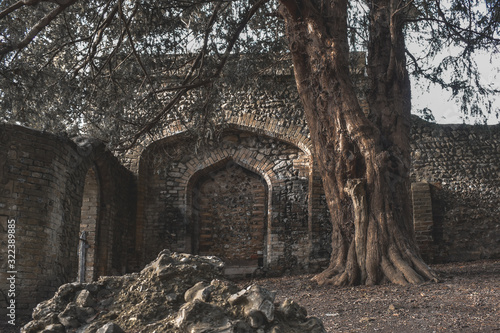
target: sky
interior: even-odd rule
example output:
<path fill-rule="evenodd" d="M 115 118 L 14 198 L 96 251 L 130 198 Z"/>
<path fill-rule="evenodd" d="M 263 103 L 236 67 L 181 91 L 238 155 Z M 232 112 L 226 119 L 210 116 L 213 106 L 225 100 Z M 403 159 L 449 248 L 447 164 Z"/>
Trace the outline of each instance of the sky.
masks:
<path fill-rule="evenodd" d="M 413 113 L 420 115 L 416 111 L 426 107 L 431 109 L 436 123 L 445 124 L 478 124 L 476 123 L 484 124 L 484 117 L 470 117 L 467 120 L 464 115 L 460 112 L 460 103 L 452 100 L 451 97 L 451 93 L 448 92 L 435 85 L 428 91 L 413 84 L 412 89 L 412 105 Z M 486 117 L 487 124 L 492 125 L 500 123 L 500 119 L 496 117 L 497 116 L 493 114 Z M 500 105 L 498 97 L 495 104 L 497 110 L 500 109 Z M 500 81 L 500 73 L 497 67 L 496 72 L 498 76 L 496 80 Z"/>
<path fill-rule="evenodd" d="M 494 112 L 495 108 L 500 113 L 500 96 L 493 97 L 493 103 L 492 114 L 484 117 L 469 117 L 468 119 L 460 112 L 460 102 L 451 99 L 451 93 L 436 85 L 431 85 L 430 88 L 418 86 L 414 79 L 412 82 L 412 112 L 419 115 L 417 111 L 426 107 L 431 109 L 436 122 L 442 124 L 485 124 L 492 125 L 500 123 L 500 120 Z M 491 85 L 500 91 L 500 54 L 493 55 L 484 53 L 476 55 L 476 60 L 481 76 L 483 84 Z"/>

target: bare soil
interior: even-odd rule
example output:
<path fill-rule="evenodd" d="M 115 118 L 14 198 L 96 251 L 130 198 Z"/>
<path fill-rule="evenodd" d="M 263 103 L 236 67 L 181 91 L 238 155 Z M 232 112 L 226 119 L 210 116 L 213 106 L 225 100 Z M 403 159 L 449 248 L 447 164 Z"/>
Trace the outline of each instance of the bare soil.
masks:
<path fill-rule="evenodd" d="M 442 280 L 438 283 L 425 283 L 420 285 L 400 286 L 390 284 L 370 287 L 365 286 L 347 287 L 318 286 L 310 282 L 311 275 L 291 276 L 253 280 L 269 289 L 277 292 L 276 301 L 280 302 L 289 297 L 306 308 L 309 316 L 315 316 L 322 320 L 327 332 L 472 332 L 500 332 L 500 260 L 486 260 L 473 262 L 432 265 Z"/>

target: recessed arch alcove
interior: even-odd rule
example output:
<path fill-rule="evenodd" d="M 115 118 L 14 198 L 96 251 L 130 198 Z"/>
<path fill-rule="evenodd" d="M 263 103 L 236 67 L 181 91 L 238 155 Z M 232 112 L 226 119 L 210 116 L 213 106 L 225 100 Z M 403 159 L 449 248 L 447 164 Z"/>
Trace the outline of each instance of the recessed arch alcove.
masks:
<path fill-rule="evenodd" d="M 263 177 L 235 162 L 232 158 L 227 158 L 199 172 L 192 177 L 187 195 L 191 212 L 189 217 L 192 228 L 192 252 L 201 255 L 216 255 L 226 262 L 226 270 L 230 269 L 242 271 L 254 269 L 265 266 L 267 251 L 268 205 L 268 190 L 269 186 Z"/>
<path fill-rule="evenodd" d="M 87 172 L 85 179 L 83 193 L 83 197 L 81 209 L 80 238 L 78 249 L 78 280 L 81 282 L 90 282 L 95 280 L 97 271 L 96 262 L 98 258 L 98 244 L 99 216 L 100 198 L 101 200 L 99 179 L 96 166 L 91 166 Z"/>
<path fill-rule="evenodd" d="M 315 234 L 319 232 L 312 205 L 318 202 L 319 193 L 317 180 L 312 174 L 312 156 L 294 144 L 269 135 L 230 128 L 222 131 L 218 139 L 196 150 L 197 139 L 188 133 L 178 134 L 153 143 L 146 148 L 141 156 L 138 183 L 137 236 L 137 248 L 144 263 L 151 260 L 163 249 L 180 252 L 223 256 L 228 265 L 249 264 L 277 274 L 289 269 L 308 270 L 312 262 L 316 263 L 320 249 Z M 255 204 L 266 209 L 259 212 L 229 195 L 230 189 L 236 192 L 241 185 L 234 179 L 221 201 L 233 206 L 235 212 L 264 220 L 256 229 L 253 236 L 241 234 L 232 238 L 226 235 L 231 233 L 227 222 L 217 226 L 204 220 L 224 220 L 210 207 L 219 203 L 213 196 L 217 183 L 213 180 L 227 177 L 237 179 L 252 184 L 247 188 L 265 193 L 265 201 Z M 231 256 L 231 243 L 239 242 L 246 237 L 258 243 L 247 253 L 238 248 L 239 256 Z M 204 233 L 203 228 L 211 230 L 211 234 Z M 214 248 L 211 244 L 216 242 L 221 244 Z"/>

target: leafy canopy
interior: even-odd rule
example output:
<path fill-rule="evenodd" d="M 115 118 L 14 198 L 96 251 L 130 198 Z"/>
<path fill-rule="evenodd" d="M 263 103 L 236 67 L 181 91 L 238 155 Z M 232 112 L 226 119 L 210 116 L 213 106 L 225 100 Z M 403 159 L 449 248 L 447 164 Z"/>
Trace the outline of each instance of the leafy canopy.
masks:
<path fill-rule="evenodd" d="M 193 0 L 139 1 L 117 0 L 98 1 L 56 0 L 49 1 L 33 0 L 4 0 L 0 6 L 0 119 L 45 130 L 67 132 L 71 135 L 86 134 L 101 138 L 112 147 L 128 147 L 142 137 L 160 130 L 173 119 L 182 119 L 205 127 L 216 121 L 217 113 L 214 107 L 229 89 L 242 89 L 252 84 L 261 84 L 259 76 L 276 72 L 289 65 L 287 46 L 282 20 L 277 11 L 278 3 L 268 0 Z M 484 82 L 474 58 L 478 51 L 490 53 L 492 59 L 498 59 L 500 8 L 498 0 L 453 0 L 447 1 L 411 0 L 406 3 L 407 21 L 405 29 L 409 45 L 418 46 L 408 49 L 409 69 L 414 75 L 445 87 L 462 100 L 462 112 L 469 114 L 496 112 L 490 98 L 499 92 L 495 82 Z M 366 51 L 370 2 L 352 0 L 348 11 L 351 51 Z"/>

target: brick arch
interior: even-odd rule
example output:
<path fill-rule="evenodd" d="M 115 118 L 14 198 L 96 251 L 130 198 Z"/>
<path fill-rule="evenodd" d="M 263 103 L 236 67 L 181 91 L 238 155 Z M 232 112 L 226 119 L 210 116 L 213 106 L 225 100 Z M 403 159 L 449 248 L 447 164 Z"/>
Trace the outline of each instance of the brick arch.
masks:
<path fill-rule="evenodd" d="M 282 120 L 275 118 L 267 118 L 266 121 L 257 121 L 252 114 L 246 114 L 241 117 L 231 117 L 228 121 L 229 126 L 236 129 L 248 131 L 257 134 L 263 134 L 278 139 L 296 146 L 307 154 L 312 156 L 313 147 L 310 138 L 304 133 L 304 126 L 292 125 L 286 127 L 282 125 Z"/>
<path fill-rule="evenodd" d="M 269 185 L 262 176 L 242 166 L 231 158 L 220 161 L 215 165 L 201 171 L 191 179 L 190 186 L 187 196 L 187 224 L 190 230 L 190 244 L 192 253 L 203 255 L 217 255 L 227 263 L 226 273 L 233 274 L 244 274 L 253 272 L 257 267 L 263 267 L 267 257 L 267 238 L 269 223 L 269 215 L 272 209 L 269 191 Z"/>
<path fill-rule="evenodd" d="M 257 135 L 261 134 L 290 144 L 297 147 L 309 156 L 313 155 L 313 148 L 306 126 L 291 125 L 286 127 L 282 125 L 282 120 L 275 118 L 268 118 L 264 121 L 257 121 L 252 114 L 246 114 L 242 116 L 229 116 L 224 123 L 219 124 L 220 127 L 225 126 L 230 129 L 249 132 Z M 145 152 L 154 145 L 164 142 L 169 142 L 177 140 L 178 136 L 188 133 L 189 124 L 186 125 L 179 121 L 174 121 L 172 124 L 164 129 L 161 134 L 146 138 L 129 151 L 124 158 L 124 164 L 133 172 L 138 173 L 141 167 L 140 165 Z"/>
<path fill-rule="evenodd" d="M 257 161 L 257 152 L 246 149 L 241 149 L 237 151 L 233 149 L 219 149 L 213 151 L 209 159 L 202 159 L 195 157 L 187 163 L 188 171 L 183 175 L 181 185 L 182 189 L 180 194 L 184 201 L 184 207 L 186 207 L 186 216 L 189 216 L 188 206 L 190 208 L 189 194 L 192 190 L 195 183 L 202 177 L 215 170 L 219 169 L 222 165 L 231 160 L 240 166 L 255 173 L 263 178 L 266 182 L 268 188 L 268 192 L 271 193 L 274 185 L 279 181 L 273 169 L 274 163 L 265 157 Z M 268 202 L 268 210 L 272 207 L 271 202 Z"/>
<path fill-rule="evenodd" d="M 136 220 L 136 248 L 142 261 L 146 263 L 162 248 L 170 246 L 172 251 L 192 252 L 192 243 L 190 227 L 188 219 L 191 215 L 190 191 L 198 178 L 209 172 L 218 168 L 220 164 L 232 160 L 240 166 L 262 177 L 266 183 L 269 197 L 276 202 L 267 203 L 273 214 L 268 213 L 268 219 L 274 216 L 273 224 L 267 223 L 270 227 L 277 224 L 277 215 L 285 213 L 286 206 L 277 201 L 287 181 L 278 162 L 276 152 L 269 155 L 259 150 L 255 150 L 251 146 L 241 145 L 224 144 L 225 140 L 207 150 L 203 149 L 196 154 L 186 146 L 192 138 L 188 132 L 183 132 L 152 143 L 143 152 L 140 158 L 137 182 L 138 186 Z M 293 162 L 293 169 L 297 172 L 296 176 L 303 180 L 309 179 L 312 168 L 312 160 L 311 155 L 290 142 L 269 135 L 263 132 L 249 131 L 247 128 L 232 126 L 227 127 L 227 134 L 243 134 L 247 137 L 255 137 L 264 136 L 271 142 L 278 141 L 295 150 L 297 154 Z M 281 230 L 268 230 L 268 235 L 281 232 Z M 176 165 L 173 169 L 169 169 L 169 159 Z M 164 155 L 168 151 L 170 157 Z M 268 237 L 268 247 L 271 242 Z"/>
<path fill-rule="evenodd" d="M 104 144 L 100 144 L 94 140 L 75 139 L 75 143 L 68 138 L 38 131 L 24 127 L 13 125 L 2 125 L 0 129 L 0 149 L 5 155 L 0 155 L 0 161 L 16 167 L 2 174 L 0 182 L 7 180 L 15 184 L 3 198 L 8 201 L 7 209 L 0 207 L 0 216 L 18 216 L 16 242 L 24 250 L 20 253 L 17 270 L 20 272 L 16 280 L 25 287 L 16 295 L 16 305 L 20 310 L 19 314 L 23 316 L 25 310 L 33 308 L 39 302 L 51 296 L 60 284 L 69 282 L 75 279 L 77 274 L 77 247 L 85 179 L 88 170 L 97 156 L 105 150 Z M 37 233 L 33 236 L 29 235 L 32 231 Z M 0 299 L 0 306 L 4 307 Z M 3 283 L 0 287 L 3 291 Z"/>
<path fill-rule="evenodd" d="M 217 168 L 219 164 L 230 159 L 241 166 L 261 176 L 266 182 L 270 188 L 279 180 L 273 170 L 274 163 L 265 156 L 257 160 L 258 152 L 247 149 L 241 149 L 237 151 L 233 149 L 223 149 L 219 148 L 212 151 L 209 158 L 199 158 L 198 155 L 185 164 L 188 167 L 187 172 L 183 175 L 181 185 L 185 191 L 181 194 L 185 196 L 189 187 L 192 186 L 192 180 Z"/>
<path fill-rule="evenodd" d="M 87 269 L 84 280 L 88 282 L 96 279 L 100 276 L 125 272 L 127 265 L 127 260 L 122 259 L 125 251 L 118 245 L 127 240 L 124 234 L 132 234 L 125 229 L 136 224 L 127 216 L 131 210 L 130 200 L 135 196 L 129 192 L 133 192 L 133 175 L 120 164 L 116 157 L 109 152 L 101 141 L 95 139 L 82 137 L 75 139 L 72 145 L 71 157 L 68 167 L 69 175 L 65 182 L 66 192 L 75 197 L 72 203 L 66 206 L 71 210 L 78 211 L 76 222 L 64 228 L 71 228 L 71 239 L 65 249 L 70 251 L 70 256 L 76 255 L 78 258 L 79 237 L 84 230 L 89 231 L 90 240 L 88 239 L 89 250 L 86 255 Z M 93 210 L 91 225 L 87 228 L 83 227 L 85 209 Z M 77 268 L 80 262 L 76 262 L 70 270 L 72 279 L 77 276 Z M 85 207 L 88 202 L 92 202 L 90 206 Z"/>

